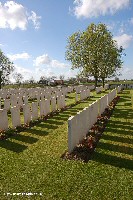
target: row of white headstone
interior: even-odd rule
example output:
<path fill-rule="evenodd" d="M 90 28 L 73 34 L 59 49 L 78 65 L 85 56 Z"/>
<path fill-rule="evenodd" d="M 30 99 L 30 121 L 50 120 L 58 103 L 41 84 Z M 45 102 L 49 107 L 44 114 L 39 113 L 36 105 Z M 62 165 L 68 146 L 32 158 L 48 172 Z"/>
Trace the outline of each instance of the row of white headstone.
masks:
<path fill-rule="evenodd" d="M 95 89 L 95 86 L 93 85 L 89 86 L 81 85 L 77 85 L 79 86 L 74 86 L 74 90 L 76 93 L 80 93 L 82 91 L 89 89 L 91 91 Z"/>
<path fill-rule="evenodd" d="M 36 99 L 39 104 L 40 100 L 46 99 L 50 99 L 50 101 L 52 97 L 56 97 L 58 96 L 65 95 L 65 96 L 69 93 L 73 92 L 74 91 L 81 91 L 86 90 L 89 88 L 86 86 L 71 86 L 60 88 L 55 87 L 55 88 L 50 87 L 46 89 L 45 90 L 41 88 L 35 88 L 27 89 L 18 90 L 20 89 L 9 90 L 5 90 L 5 93 L 1 93 L 0 94 L 0 109 L 3 101 L 4 107 L 4 109 L 9 110 L 10 110 L 11 107 L 18 106 L 21 108 L 24 105 L 22 104 L 27 104 L 29 99 L 32 100 Z M 1 100 L 2 97 L 2 102 Z M 3 90 L 1 91 L 3 92 Z M 12 92 L 14 93 L 11 93 Z"/>
<path fill-rule="evenodd" d="M 42 91 L 41 93 L 36 91 L 35 91 L 33 96 L 33 93 L 29 95 L 26 94 L 26 92 L 24 97 L 23 94 L 18 93 L 18 97 L 17 94 L 13 94 L 9 96 L 11 97 L 8 96 L 8 98 L 3 99 L 4 109 L 9 110 L 10 110 L 11 107 L 17 106 L 21 107 L 24 105 L 22 104 L 27 104 L 29 99 L 31 98 L 36 99 L 39 104 L 40 99 L 41 100 L 46 99 L 52 99 L 50 98 L 55 97 L 63 95 L 67 96 L 67 92 L 72 92 L 73 90 L 73 89 L 72 87 L 70 91 L 70 86 L 68 89 L 55 91 L 56 92 L 50 92 Z M 0 101 L 0 109 L 2 104 L 1 102 L 1 98 Z"/>
<path fill-rule="evenodd" d="M 104 90 L 108 90 L 109 88 L 109 84 L 105 84 L 104 86 Z"/>
<path fill-rule="evenodd" d="M 103 89 L 103 86 L 96 87 L 96 92 L 97 94 L 103 92 L 103 90 L 108 90 L 109 88 L 109 84 L 105 84 Z"/>
<path fill-rule="evenodd" d="M 76 90 L 76 102 L 77 100 L 77 96 L 78 92 L 80 95 L 80 99 L 81 101 L 89 97 L 90 97 L 90 91 L 95 89 L 97 94 L 103 92 L 103 90 L 108 90 L 109 89 L 109 85 L 107 84 L 106 83 L 104 89 L 103 86 L 97 87 L 96 86 L 96 90 L 94 86 L 89 86 L 85 88 L 85 91 L 83 87 L 82 90 L 80 86 L 80 88 L 77 89 L 79 90 Z M 121 90 L 121 87 L 120 88 Z"/>
<path fill-rule="evenodd" d="M 80 92 L 77 85 L 76 88 L 72 87 L 67 88 L 63 96 L 61 90 L 57 92 L 55 89 L 55 96 L 44 96 L 44 93 L 38 93 L 38 96 L 36 96 L 37 100 L 36 102 L 32 102 L 30 107 L 29 103 L 28 105 L 28 95 L 24 96 L 21 96 L 21 94 L 18 98 L 16 94 L 10 96 L 11 98 L 10 100 L 9 98 L 4 100 L 4 108 L 2 109 L 0 109 L 0 130 L 6 130 L 9 128 L 8 113 L 9 109 L 11 113 L 11 115 L 12 128 L 14 128 L 22 125 L 20 114 L 20 110 L 21 108 L 23 119 L 24 117 L 24 124 L 28 124 L 31 120 L 35 120 L 39 118 L 47 115 L 51 112 L 53 112 L 57 110 L 58 109 L 64 108 L 66 106 L 65 97 L 68 91 L 69 92 L 73 92 L 73 90 L 78 90 L 78 91 L 80 95 L 80 100 L 83 100 L 89 97 L 90 97 L 90 89 L 87 89 L 89 88 L 85 86 L 81 86 L 79 87 L 81 91 Z M 78 93 L 75 92 L 75 102 L 79 101 L 78 100 Z M 48 98 L 46 100 L 46 97 L 50 97 Z M 48 91 L 47 95 L 49 93 Z"/>
<path fill-rule="evenodd" d="M 81 101 L 89 97 L 90 97 L 90 89 L 88 89 L 80 91 L 80 99 Z"/>
<path fill-rule="evenodd" d="M 96 87 L 94 85 L 90 86 L 78 85 L 78 86 L 58 87 L 52 87 L 38 88 L 40 87 L 34 88 L 26 88 L 12 89 L 14 88 L 8 89 L 1 89 L 0 92 L 0 98 L 4 99 L 9 98 L 11 98 L 12 95 L 16 95 L 17 97 L 19 96 L 23 97 L 21 96 L 28 96 L 29 98 L 33 98 L 37 96 L 35 95 L 40 95 L 42 93 L 46 93 L 44 94 L 51 93 L 55 93 L 62 92 L 62 94 L 65 93 L 69 93 L 75 91 L 78 93 L 78 91 L 81 91 L 87 89 L 85 88 L 90 88 L 88 89 L 92 90 Z"/>
<path fill-rule="evenodd" d="M 118 86 L 117 89 L 117 93 L 120 93 L 123 88 L 123 85 L 122 84 Z"/>
<path fill-rule="evenodd" d="M 101 87 L 96 87 L 96 92 L 97 94 L 102 92 L 104 88 L 102 87 L 104 86 L 99 86 Z"/>
<path fill-rule="evenodd" d="M 8 116 L 7 111 L 10 110 L 11 112 L 11 116 L 12 128 L 22 125 L 21 121 L 20 112 L 20 108 L 22 108 L 23 112 L 24 124 L 28 124 L 31 120 L 35 120 L 41 117 L 45 116 L 52 112 L 56 111 L 58 109 L 64 108 L 66 105 L 65 99 L 65 95 L 61 95 L 56 97 L 52 97 L 49 99 L 42 99 L 36 102 L 32 102 L 31 104 L 31 108 L 30 105 L 28 103 L 28 98 L 26 97 L 23 98 L 24 100 L 24 105 L 22 98 L 16 98 L 20 101 L 16 101 L 14 98 L 13 106 L 10 105 L 10 99 L 6 99 L 4 109 L 0 109 L 0 130 L 7 130 L 9 127 Z M 86 90 L 84 90 L 80 91 L 80 100 L 83 100 L 89 97 L 90 95 L 90 90 L 88 89 Z M 78 95 L 76 92 L 75 95 L 76 103 L 78 100 Z M 21 101 L 19 100 L 21 99 Z"/>
<path fill-rule="evenodd" d="M 17 97 L 28 96 L 28 98 L 37 98 L 35 97 L 42 94 L 46 95 L 46 99 L 47 98 L 52 95 L 50 94 L 56 93 L 58 97 L 58 92 L 62 93 L 64 95 L 65 93 L 72 92 L 74 90 L 74 86 L 70 86 L 66 87 L 56 87 L 40 88 L 33 88 L 25 89 L 27 88 L 13 89 L 1 89 L 0 92 L 0 98 L 4 99 L 8 98 L 12 99 L 10 98 Z"/>
<path fill-rule="evenodd" d="M 90 105 L 82 110 L 83 111 L 78 112 L 75 116 L 71 116 L 68 120 L 68 152 L 71 153 L 76 145 L 80 143 L 79 142 L 83 140 L 83 139 L 96 121 L 97 121 L 97 117 L 100 116 L 111 102 L 117 95 L 117 90 L 119 91 L 120 93 L 120 87 L 119 90 L 118 89 L 115 89 L 110 92 L 108 93 L 110 94 L 105 95 L 98 100 L 94 102 Z"/>
<path fill-rule="evenodd" d="M 31 120 L 37 120 L 38 118 L 42 118 L 43 116 L 47 116 L 48 114 L 57 110 L 57 109 L 61 109 L 65 107 L 66 105 L 65 100 L 65 96 L 63 95 L 60 96 L 56 98 L 54 97 L 51 98 L 51 100 L 49 99 L 40 100 L 39 105 L 38 107 L 38 102 L 32 102 L 31 106 L 27 103 L 28 104 L 23 104 L 23 108 L 22 115 L 24 119 L 24 124 L 28 124 Z M 17 106 L 13 106 L 15 107 L 11 107 L 10 112 L 11 110 L 11 116 L 12 128 L 14 128 L 22 125 L 20 112 L 20 108 Z M 5 109 L 0 109 L 0 130 L 6 130 L 9 128 L 9 124 L 7 110 Z"/>

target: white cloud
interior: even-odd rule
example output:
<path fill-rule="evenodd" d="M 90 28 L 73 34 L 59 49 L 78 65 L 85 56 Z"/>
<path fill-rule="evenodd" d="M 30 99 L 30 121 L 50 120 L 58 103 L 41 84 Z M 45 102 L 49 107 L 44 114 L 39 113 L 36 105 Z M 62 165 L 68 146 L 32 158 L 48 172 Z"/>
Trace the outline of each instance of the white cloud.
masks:
<path fill-rule="evenodd" d="M 11 82 L 15 82 L 15 80 L 13 76 L 15 73 L 21 73 L 23 77 L 23 81 L 28 80 L 33 76 L 34 77 L 35 77 L 35 73 L 31 70 L 30 70 L 18 65 L 13 65 L 15 66 L 15 70 L 14 70 L 13 74 L 10 75 L 10 78 Z"/>
<path fill-rule="evenodd" d="M 45 69 L 47 68 L 43 69 L 37 68 L 35 69 L 37 76 L 36 80 L 40 80 L 38 79 L 42 76 L 44 76 L 48 78 L 52 76 L 58 77 L 57 78 L 58 80 L 60 76 L 62 73 L 65 77 L 66 80 L 69 76 L 69 78 L 73 77 L 77 77 L 76 76 L 79 70 L 72 70 L 71 71 L 70 66 L 67 71 L 60 71 L 56 70 L 56 72 L 53 68 L 49 68 Z"/>
<path fill-rule="evenodd" d="M 123 20 L 119 21 L 120 20 L 111 21 L 107 21 L 107 20 L 103 23 L 105 23 L 109 31 L 110 30 L 115 36 L 116 34 L 119 35 L 117 34 L 121 35 L 125 33 L 129 28 L 129 22 L 131 21 L 127 20 Z"/>
<path fill-rule="evenodd" d="M 28 80 L 32 77 L 35 79 L 33 80 L 39 81 L 40 77 L 43 76 L 48 77 L 46 78 L 53 76 L 57 76 L 55 77 L 59 78 L 60 74 L 63 74 L 67 80 L 68 76 L 69 78 L 74 77 L 78 74 L 79 70 L 78 69 L 74 70 L 71 70 L 69 67 L 67 71 L 63 71 L 65 70 L 58 72 L 57 70 L 55 71 L 54 72 L 53 68 L 42 69 L 38 68 L 33 68 L 32 70 L 28 69 L 26 69 L 26 68 L 19 65 L 15 65 L 15 69 L 14 73 L 21 73 L 23 77 L 23 81 Z M 118 78 L 123 79 L 127 79 L 129 80 L 133 78 L 133 67 L 126 67 L 124 66 L 121 71 L 121 73 L 122 75 Z M 15 82 L 14 77 L 13 79 L 13 75 L 14 74 L 10 75 L 10 78 L 11 82 Z"/>
<path fill-rule="evenodd" d="M 133 26 L 133 18 L 132 19 L 131 17 L 130 22 Z"/>
<path fill-rule="evenodd" d="M 119 30 L 120 34 L 123 34 L 125 31 L 125 27 L 124 23 L 121 23 L 120 26 Z"/>
<path fill-rule="evenodd" d="M 43 54 L 43 55 L 36 57 L 35 61 L 34 59 L 34 64 L 37 78 L 38 77 L 43 76 L 47 77 L 56 76 L 58 79 L 60 74 L 66 75 L 64 76 L 66 77 L 71 77 L 72 75 L 72 70 L 70 73 L 70 70 L 71 66 L 69 64 L 62 62 L 59 61 L 51 58 L 48 54 Z"/>
<path fill-rule="evenodd" d="M 31 70 L 19 65 L 15 65 L 15 69 L 13 73 L 13 74 L 10 75 L 10 78 L 11 82 L 15 82 L 13 75 L 14 74 L 17 72 L 17 73 L 21 73 L 23 77 L 23 81 L 28 80 L 30 80 L 31 76 L 32 77 L 37 81 L 39 80 L 41 76 L 49 77 L 58 75 L 55 73 L 57 72 L 55 72 L 50 68 L 47 69 L 43 68 L 45 69 L 37 68 L 32 68 L 32 70 Z"/>
<path fill-rule="evenodd" d="M 130 44 L 133 39 L 133 36 L 132 35 L 122 34 L 122 35 L 114 37 L 114 40 L 116 40 L 118 44 L 119 48 L 121 46 L 124 48 L 128 48 Z"/>
<path fill-rule="evenodd" d="M 9 29 L 13 30 L 17 28 L 18 28 L 22 30 L 26 30 L 29 20 L 32 20 L 35 28 L 39 28 L 39 24 L 40 25 L 38 21 L 41 18 L 37 16 L 35 12 L 32 11 L 31 17 L 29 13 L 28 13 L 26 8 L 20 4 L 17 3 L 13 1 L 7 1 L 6 3 L 2 5 L 1 1 L 0 4 L 0 28 L 11 28 Z"/>
<path fill-rule="evenodd" d="M 115 25 L 114 23 L 110 24 L 107 24 L 107 29 L 111 31 L 114 29 Z"/>
<path fill-rule="evenodd" d="M 57 68 L 66 68 L 71 66 L 65 63 L 63 63 L 57 60 L 52 60 L 51 62 L 51 66 Z"/>
<path fill-rule="evenodd" d="M 40 80 L 38 79 L 42 76 L 47 77 L 56 76 L 56 73 L 50 68 L 44 69 L 40 68 L 36 68 L 35 71 L 37 75 L 36 80 Z"/>
<path fill-rule="evenodd" d="M 31 76 L 32 72 L 32 71 L 21 66 L 15 65 L 15 72 L 19 73 L 23 73 L 21 74 L 29 76 L 29 73 Z"/>
<path fill-rule="evenodd" d="M 30 12 L 32 13 L 30 17 L 27 18 L 32 21 L 35 28 L 35 29 L 39 29 L 40 28 L 40 24 L 39 19 L 41 19 L 41 16 L 37 16 L 37 14 L 33 11 Z"/>
<path fill-rule="evenodd" d="M 41 76 L 49 77 L 54 76 L 56 76 L 58 79 L 60 75 L 61 74 L 65 75 L 66 78 L 70 77 L 74 77 L 76 73 L 72 70 L 69 68 L 71 68 L 69 64 L 61 62 L 57 60 L 50 58 L 48 54 L 43 54 L 43 55 L 36 57 L 36 59 L 34 61 L 34 66 L 32 67 L 32 71 L 31 69 L 27 69 L 21 65 L 15 64 L 15 72 L 13 73 L 21 73 L 24 78 L 23 81 L 28 80 L 32 77 L 37 81 L 39 80 Z M 27 59 L 30 57 L 28 53 L 24 53 L 20 54 L 8 55 L 8 57 L 12 60 L 23 59 Z M 10 77 L 10 80 L 13 82 L 15 82 L 15 81 L 12 74 Z"/>
<path fill-rule="evenodd" d="M 68 71 L 64 73 L 66 79 L 67 78 L 69 77 L 70 78 L 74 77 L 75 78 L 79 71 L 78 69 L 73 70 L 69 69 Z"/>
<path fill-rule="evenodd" d="M 51 61 L 50 57 L 46 54 L 45 54 L 41 56 L 38 56 L 34 61 L 34 65 L 38 67 L 41 67 L 43 65 L 48 65 L 52 62 Z"/>
<path fill-rule="evenodd" d="M 16 61 L 14 60 L 22 59 L 26 60 L 30 58 L 30 55 L 27 53 L 20 53 L 22 54 L 17 54 L 11 55 L 9 54 L 7 55 L 11 61 Z"/>
<path fill-rule="evenodd" d="M 121 71 L 122 76 L 121 74 L 120 79 L 125 79 L 129 80 L 133 79 L 133 67 L 129 68 L 130 67 L 123 67 Z"/>
<path fill-rule="evenodd" d="M 77 18 L 84 17 L 86 18 L 97 17 L 100 15 L 113 14 L 117 11 L 126 7 L 129 5 L 130 0 L 122 0 L 118 1 L 114 0 L 108 0 L 110 1 L 104 0 L 74 0 L 74 6 L 75 4 L 73 11 Z"/>
<path fill-rule="evenodd" d="M 34 61 L 34 66 L 39 67 L 44 67 L 59 68 L 64 68 L 69 67 L 69 65 L 65 63 L 61 62 L 57 60 L 55 60 L 51 58 L 50 58 L 48 54 L 44 54 L 42 55 L 37 57 Z"/>
<path fill-rule="evenodd" d="M 0 24 L 0 28 L 11 28 L 13 30 L 18 27 L 19 28 L 23 30 L 25 30 L 28 22 L 27 19 L 26 15 L 26 11 L 24 7 L 20 4 L 15 3 L 14 1 L 7 1 L 7 3 L 6 3 L 2 6 L 1 2 L 0 5 L 0 13 L 1 17 Z"/>

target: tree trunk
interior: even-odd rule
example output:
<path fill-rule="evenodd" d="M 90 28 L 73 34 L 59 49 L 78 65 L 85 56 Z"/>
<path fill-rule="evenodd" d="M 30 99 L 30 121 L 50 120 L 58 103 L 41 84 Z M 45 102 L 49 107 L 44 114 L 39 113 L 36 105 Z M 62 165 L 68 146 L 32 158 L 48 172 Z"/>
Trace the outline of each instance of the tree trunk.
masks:
<path fill-rule="evenodd" d="M 2 77 L 2 71 L 0 71 L 0 89 L 1 89 Z"/>
<path fill-rule="evenodd" d="M 98 77 L 94 77 L 95 79 L 95 89 L 97 86 Z"/>
<path fill-rule="evenodd" d="M 103 87 L 104 89 L 105 81 L 105 77 L 102 77 L 102 81 Z"/>

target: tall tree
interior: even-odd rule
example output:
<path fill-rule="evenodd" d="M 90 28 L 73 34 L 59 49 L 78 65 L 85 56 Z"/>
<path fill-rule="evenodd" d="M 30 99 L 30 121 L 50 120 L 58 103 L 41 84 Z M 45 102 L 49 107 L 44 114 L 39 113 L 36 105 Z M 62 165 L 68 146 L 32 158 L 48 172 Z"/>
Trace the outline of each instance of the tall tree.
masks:
<path fill-rule="evenodd" d="M 60 80 L 64 80 L 65 76 L 62 74 L 59 76 Z"/>
<path fill-rule="evenodd" d="M 28 83 L 29 82 L 31 84 L 37 83 L 36 82 L 36 81 L 33 76 L 29 79 Z"/>
<path fill-rule="evenodd" d="M 118 48 L 116 43 L 113 39 L 113 38 L 112 34 L 108 31 L 106 25 L 101 23 L 97 25 L 96 25 L 92 23 L 84 32 L 79 31 L 71 35 L 68 39 L 68 43 L 66 53 L 66 59 L 72 62 L 72 69 L 79 68 L 81 69 L 82 73 L 86 76 L 93 76 L 95 79 L 95 86 L 97 86 L 97 84 L 98 78 L 102 78 L 103 82 L 103 86 L 105 78 L 109 77 L 114 74 L 117 70 L 117 69 L 121 67 L 122 62 L 121 59 L 121 55 L 123 50 L 122 48 Z"/>
<path fill-rule="evenodd" d="M 9 75 L 13 72 L 14 68 L 13 64 L 14 63 L 10 62 L 9 58 L 5 56 L 3 52 L 0 50 L 0 88 L 1 90 L 1 86 L 9 82 Z"/>
<path fill-rule="evenodd" d="M 105 47 L 101 49 L 101 52 L 99 64 L 99 76 L 102 80 L 103 84 L 103 88 L 104 86 L 105 78 L 115 77 L 115 76 L 120 74 L 120 70 L 123 62 L 121 59 L 121 58 L 123 54 L 123 49 L 122 45 L 119 49 L 117 43 L 113 38 L 112 34 L 108 31 L 105 25 L 101 24 L 96 27 L 101 29 L 102 36 L 101 39 L 100 37 L 101 41 L 100 43 Z"/>
<path fill-rule="evenodd" d="M 22 74 L 21 73 L 17 73 L 17 71 L 13 76 L 17 84 L 21 85 L 23 78 L 24 78 Z"/>

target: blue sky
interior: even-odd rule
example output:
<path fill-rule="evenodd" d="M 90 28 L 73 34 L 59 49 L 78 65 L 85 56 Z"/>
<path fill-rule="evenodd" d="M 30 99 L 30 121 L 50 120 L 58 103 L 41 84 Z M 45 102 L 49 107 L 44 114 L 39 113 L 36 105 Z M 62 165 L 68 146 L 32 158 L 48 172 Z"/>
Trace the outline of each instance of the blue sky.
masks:
<path fill-rule="evenodd" d="M 133 79 L 133 0 L 118 0 L 120 1 L 112 0 L 59 0 L 26 0 L 6 1 L 0 0 L 0 47 L 5 54 L 12 60 L 15 66 L 15 71 L 23 74 L 25 80 L 29 80 L 33 75 L 34 79 L 39 80 L 40 76 L 44 76 L 49 77 L 54 75 L 58 77 L 63 74 L 66 78 L 76 76 L 77 71 L 71 71 L 71 64 L 65 60 L 65 54 L 67 42 L 67 39 L 70 35 L 79 30 L 85 30 L 90 23 L 105 23 L 114 36 L 114 39 L 118 41 L 118 45 L 122 45 L 125 49 L 126 56 L 122 58 L 124 62 L 123 66 L 121 79 Z"/>

